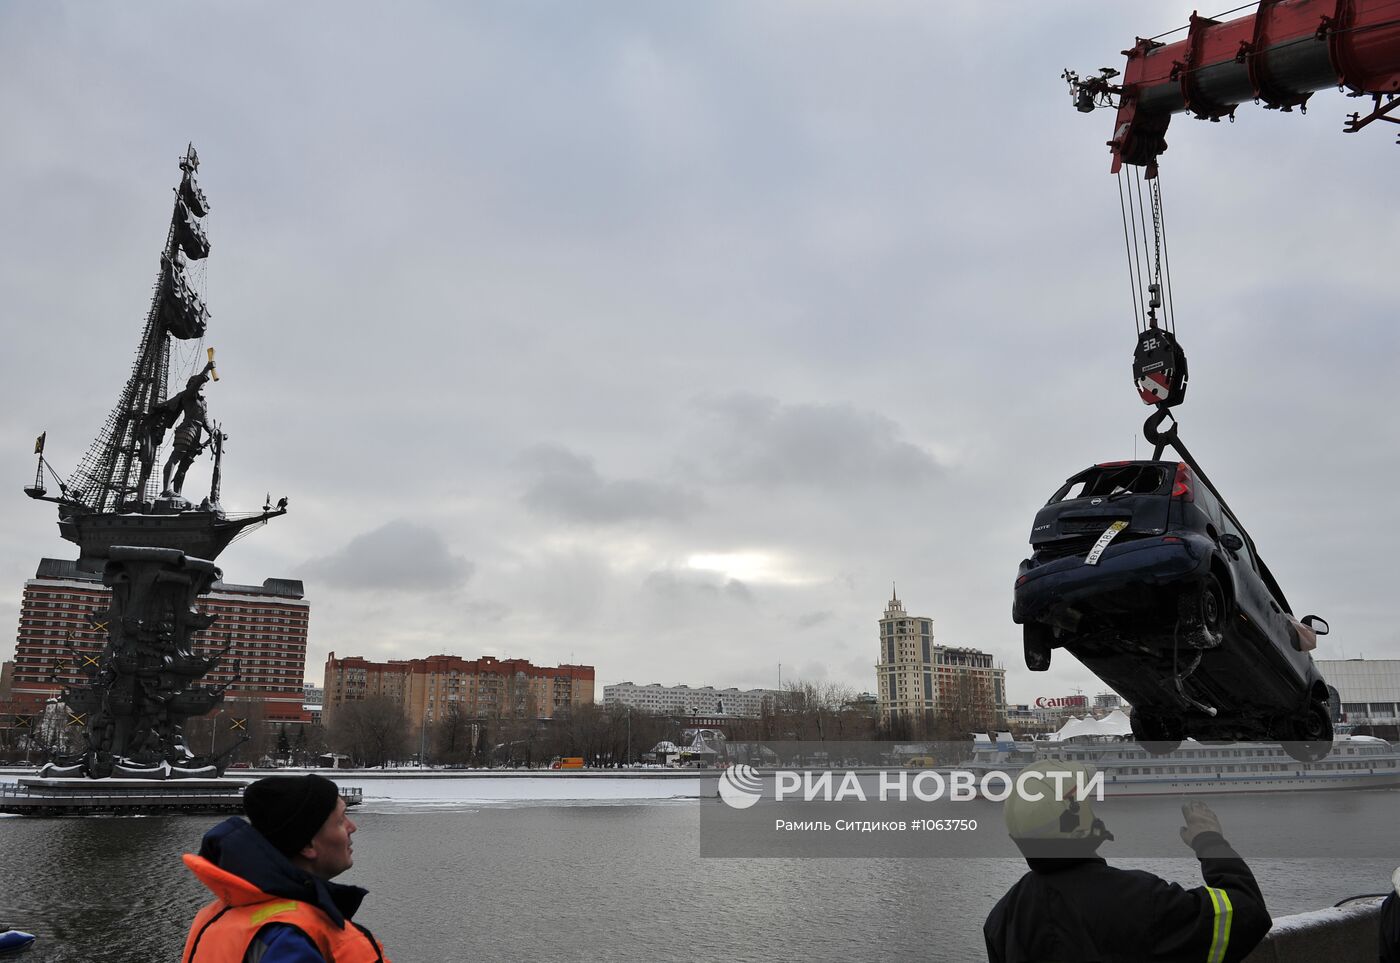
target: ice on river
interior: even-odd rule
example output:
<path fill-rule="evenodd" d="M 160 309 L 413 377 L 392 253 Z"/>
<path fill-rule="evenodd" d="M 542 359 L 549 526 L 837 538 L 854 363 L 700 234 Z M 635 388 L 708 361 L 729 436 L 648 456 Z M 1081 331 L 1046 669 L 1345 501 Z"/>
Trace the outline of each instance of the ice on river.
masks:
<path fill-rule="evenodd" d="M 664 778 L 593 777 L 582 778 L 549 774 L 534 776 L 447 778 L 374 778 L 357 782 L 352 773 L 338 773 L 331 776 L 344 786 L 358 786 L 363 792 L 362 812 L 394 812 L 431 809 L 457 809 L 487 806 L 654 804 L 696 799 L 702 793 L 700 777 Z"/>

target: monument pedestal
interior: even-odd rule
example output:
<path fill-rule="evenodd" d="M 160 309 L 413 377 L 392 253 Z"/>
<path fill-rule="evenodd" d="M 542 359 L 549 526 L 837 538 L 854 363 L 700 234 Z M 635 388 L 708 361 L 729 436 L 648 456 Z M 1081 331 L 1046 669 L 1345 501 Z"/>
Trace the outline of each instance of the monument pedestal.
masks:
<path fill-rule="evenodd" d="M 140 815 L 158 813 L 204 814 L 242 813 L 242 790 L 252 780 L 231 778 L 160 780 L 111 778 L 103 779 L 29 776 L 20 778 L 16 784 L 0 784 L 0 812 L 36 816 L 89 815 Z"/>
<path fill-rule="evenodd" d="M 243 814 L 243 789 L 260 775 L 243 778 L 187 778 L 168 780 L 109 778 L 22 776 L 14 783 L 0 783 L 0 813 L 36 816 L 184 814 Z M 348 807 L 359 805 L 363 799 L 362 788 L 341 786 L 341 794 Z"/>

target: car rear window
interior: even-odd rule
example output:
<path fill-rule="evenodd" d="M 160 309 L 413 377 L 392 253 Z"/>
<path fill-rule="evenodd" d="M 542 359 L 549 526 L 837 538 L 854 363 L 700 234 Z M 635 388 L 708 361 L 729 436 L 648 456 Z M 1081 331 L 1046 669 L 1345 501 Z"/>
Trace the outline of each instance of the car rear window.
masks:
<path fill-rule="evenodd" d="M 1165 466 L 1158 465 L 1126 464 L 1122 465 L 1096 466 L 1081 473 L 1068 481 L 1051 499 L 1051 503 L 1089 497 L 1109 497 L 1117 495 L 1142 494 L 1152 494 L 1164 492 L 1170 479 Z"/>

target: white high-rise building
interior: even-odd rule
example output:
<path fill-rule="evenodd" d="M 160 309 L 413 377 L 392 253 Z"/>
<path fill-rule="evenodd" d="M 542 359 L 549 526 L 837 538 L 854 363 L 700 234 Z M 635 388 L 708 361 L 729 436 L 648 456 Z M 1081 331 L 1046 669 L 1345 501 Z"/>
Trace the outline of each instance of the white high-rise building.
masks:
<path fill-rule="evenodd" d="M 995 666 L 992 655 L 969 648 L 935 645 L 932 618 L 909 616 L 895 592 L 892 597 L 879 624 L 880 655 L 876 666 L 878 700 L 881 713 L 886 719 L 896 714 L 917 718 L 931 712 L 955 709 L 982 711 L 1001 719 L 1006 713 L 1005 669 Z"/>

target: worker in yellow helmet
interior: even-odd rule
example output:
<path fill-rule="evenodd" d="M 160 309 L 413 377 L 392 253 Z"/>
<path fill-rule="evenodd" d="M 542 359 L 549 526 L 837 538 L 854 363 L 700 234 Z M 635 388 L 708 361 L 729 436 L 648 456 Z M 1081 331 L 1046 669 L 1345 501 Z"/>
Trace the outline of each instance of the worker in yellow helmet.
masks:
<path fill-rule="evenodd" d="M 1224 840 L 1216 814 L 1202 802 L 1183 804 L 1184 825 L 1180 838 L 1197 853 L 1205 885 L 1190 890 L 1146 872 L 1111 868 L 1096 850 L 1114 836 L 1093 812 L 1093 769 L 1077 763 L 1045 761 L 1023 769 L 1004 809 L 1008 831 L 1031 868 L 999 901 L 983 925 L 989 960 L 993 963 L 1026 963 L 1030 961 L 1189 961 L 1193 963 L 1229 963 L 1243 959 L 1263 938 L 1272 924 L 1259 889 L 1245 862 Z"/>

